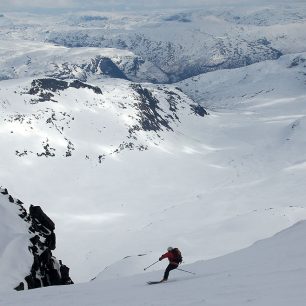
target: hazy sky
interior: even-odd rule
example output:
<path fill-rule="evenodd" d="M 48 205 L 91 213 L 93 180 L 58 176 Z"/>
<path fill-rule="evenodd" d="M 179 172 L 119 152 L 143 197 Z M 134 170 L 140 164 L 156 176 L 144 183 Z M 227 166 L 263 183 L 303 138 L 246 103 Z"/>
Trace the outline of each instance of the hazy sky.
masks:
<path fill-rule="evenodd" d="M 213 0 L 0 0 L 0 9 L 4 11 L 10 10 L 31 9 L 96 9 L 100 8 L 117 9 L 148 8 L 157 7 L 159 8 L 164 7 L 186 7 L 199 6 Z"/>
<path fill-rule="evenodd" d="M 123 10 L 136 9 L 165 8 L 179 8 L 198 7 L 207 5 L 218 4 L 241 3 L 245 4 L 248 3 L 253 5 L 257 3 L 263 4 L 268 3 L 283 3 L 302 2 L 306 0 L 292 0 L 288 1 L 282 0 L 0 0 L 0 10 L 4 12 L 7 11 L 13 11 L 17 10 L 28 11 L 62 10 L 79 10 L 86 9 L 90 10 L 101 9 L 115 10 L 119 9 Z"/>

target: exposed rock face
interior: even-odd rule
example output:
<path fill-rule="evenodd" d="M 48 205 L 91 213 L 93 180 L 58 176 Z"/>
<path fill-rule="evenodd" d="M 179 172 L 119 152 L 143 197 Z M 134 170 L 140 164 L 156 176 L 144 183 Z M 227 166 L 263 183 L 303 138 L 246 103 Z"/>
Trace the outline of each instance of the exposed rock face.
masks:
<path fill-rule="evenodd" d="M 52 254 L 52 252 L 56 247 L 56 236 L 54 232 L 55 228 L 55 224 L 43 211 L 40 206 L 36 206 L 30 205 L 29 214 L 23 206 L 21 201 L 12 197 L 8 192 L 7 189 L 0 188 L 0 193 L 7 197 L 9 203 L 19 205 L 19 217 L 29 224 L 29 232 L 31 235 L 29 242 L 29 250 L 33 256 L 33 263 L 28 275 L 21 281 L 19 285 L 15 287 L 15 290 L 23 290 L 55 285 L 63 285 L 74 284 L 69 275 L 69 268 L 65 265 L 62 264 L 61 260 L 57 260 Z"/>
<path fill-rule="evenodd" d="M 133 130 L 154 131 L 156 132 L 164 130 L 173 132 L 175 130 L 171 127 L 171 123 L 176 122 L 180 122 L 180 117 L 179 119 L 180 111 L 179 113 L 180 104 L 183 100 L 181 96 L 176 92 L 161 87 L 157 87 L 164 95 L 166 101 L 166 105 L 163 105 L 153 93 L 152 90 L 149 89 L 140 84 L 132 84 L 131 87 L 136 94 L 135 99 L 138 103 L 134 103 L 134 107 L 138 112 L 138 125 L 134 125 Z M 198 104 L 188 104 L 188 108 L 190 108 L 193 115 L 197 115 L 203 117 L 208 114 L 202 106 Z"/>
<path fill-rule="evenodd" d="M 31 84 L 31 88 L 29 89 L 28 94 L 32 95 L 36 95 L 39 97 L 37 101 L 33 100 L 32 102 L 39 102 L 52 101 L 57 102 L 53 99 L 54 95 L 53 93 L 63 91 L 69 88 L 75 88 L 77 89 L 82 88 L 86 88 L 91 89 L 94 93 L 99 94 L 103 94 L 100 88 L 96 86 L 92 86 L 88 84 L 82 82 L 78 80 L 74 80 L 71 82 L 69 82 L 52 78 L 43 78 L 41 79 L 37 79 L 33 80 Z"/>
<path fill-rule="evenodd" d="M 160 115 L 159 111 L 162 112 L 162 111 L 158 105 L 159 102 L 157 98 L 153 96 L 152 92 L 145 88 L 144 88 L 139 84 L 134 84 L 130 87 L 132 87 L 138 95 L 137 99 L 140 101 L 137 106 L 140 111 L 140 122 L 141 128 L 145 131 L 155 131 L 162 130 L 161 125 L 168 130 L 173 130 L 169 125 L 167 120 L 166 120 Z"/>

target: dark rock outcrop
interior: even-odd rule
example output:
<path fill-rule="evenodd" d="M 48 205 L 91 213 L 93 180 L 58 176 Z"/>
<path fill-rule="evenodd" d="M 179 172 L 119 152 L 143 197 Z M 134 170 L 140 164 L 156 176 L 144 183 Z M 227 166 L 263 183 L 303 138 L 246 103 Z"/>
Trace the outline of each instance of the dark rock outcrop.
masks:
<path fill-rule="evenodd" d="M 208 115 L 207 111 L 200 105 L 191 105 L 191 109 L 192 109 L 194 113 L 202 117 L 205 117 L 203 116 Z"/>
<path fill-rule="evenodd" d="M 180 104 L 183 100 L 181 96 L 177 92 L 160 87 L 158 87 L 158 90 L 163 91 L 165 95 L 165 98 L 168 103 L 168 109 L 163 109 L 159 106 L 160 102 L 154 95 L 152 91 L 140 84 L 131 84 L 131 88 L 135 91 L 135 96 L 137 103 L 134 104 L 134 106 L 138 111 L 138 120 L 139 124 L 133 126 L 129 129 L 130 137 L 131 139 L 135 131 L 143 130 L 146 131 L 152 131 L 156 132 L 164 130 L 173 132 L 175 130 L 170 126 L 175 122 L 179 122 L 180 120 L 178 115 L 180 106 Z M 203 117 L 208 114 L 202 106 L 198 104 L 188 104 L 193 114 Z"/>
<path fill-rule="evenodd" d="M 51 231 L 52 231 L 55 229 L 55 225 L 53 221 L 43 212 L 40 206 L 35 206 L 31 205 L 29 210 L 30 214 L 31 217 L 35 220 L 36 220 L 35 222 L 39 223 Z"/>
<path fill-rule="evenodd" d="M 29 224 L 29 232 L 32 236 L 29 240 L 29 250 L 33 257 L 33 263 L 29 272 L 29 273 L 14 289 L 18 291 L 26 289 L 32 289 L 46 286 L 59 285 L 63 285 L 74 284 L 69 275 L 69 268 L 65 265 L 63 265 L 61 260 L 57 260 L 52 253 L 56 246 L 55 225 L 53 221 L 44 213 L 40 206 L 35 206 L 31 205 L 28 214 L 21 201 L 12 197 L 8 192 L 7 189 L 0 188 L 0 193 L 7 198 L 8 203 L 18 205 L 20 213 L 19 212 L 19 217 Z"/>
<path fill-rule="evenodd" d="M 34 96 L 38 96 L 38 100 L 34 100 L 31 102 L 41 102 L 50 101 L 57 102 L 54 99 L 54 93 L 59 92 L 65 90 L 69 88 L 77 88 L 75 89 L 83 88 L 87 88 L 91 90 L 97 94 L 102 94 L 100 87 L 90 85 L 80 81 L 76 80 L 69 82 L 52 78 L 43 78 L 41 79 L 36 79 L 32 81 L 31 86 L 27 93 Z"/>
<path fill-rule="evenodd" d="M 138 95 L 139 104 L 134 106 L 139 109 L 141 113 L 139 113 L 141 118 L 140 122 L 141 126 L 144 131 L 155 131 L 162 130 L 162 127 L 166 128 L 166 130 L 171 130 L 173 129 L 169 126 L 169 122 L 160 114 L 161 110 L 158 104 L 159 102 L 157 98 L 153 96 L 152 92 L 138 84 L 134 84 L 130 86 L 135 90 Z"/>

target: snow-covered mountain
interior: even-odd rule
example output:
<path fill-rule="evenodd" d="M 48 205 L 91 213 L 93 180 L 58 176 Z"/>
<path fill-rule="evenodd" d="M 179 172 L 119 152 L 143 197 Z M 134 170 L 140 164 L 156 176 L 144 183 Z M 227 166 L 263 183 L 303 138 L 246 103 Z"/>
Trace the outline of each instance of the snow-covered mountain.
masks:
<path fill-rule="evenodd" d="M 50 78 L 42 78 L 33 80 L 15 81 L 2 81 L 0 85 L 2 96 L 1 105 L 5 110 L 1 115 L 3 137 L 7 137 L 7 134 L 13 134 L 11 146 L 3 149 L 9 154 L 15 152 L 16 156 L 21 157 L 29 154 L 34 156 L 45 157 L 63 156 L 69 157 L 76 153 L 79 158 L 101 163 L 107 156 L 116 155 L 123 150 L 146 150 L 150 147 L 158 146 L 166 135 L 172 133 L 179 127 L 184 127 L 191 119 L 199 123 L 207 113 L 204 108 L 189 98 L 176 88 L 167 86 L 155 86 L 147 84 L 142 85 L 120 80 L 109 80 L 97 82 L 93 85 L 76 80 L 67 81 Z M 94 142 L 88 141 L 89 136 Z"/>
<path fill-rule="evenodd" d="M 167 81 L 167 79 L 162 71 L 155 66 L 135 55 L 131 52 L 112 48 L 68 48 L 51 44 L 25 40 L 8 40 L 1 46 L 0 57 L 1 69 L 0 80 L 14 79 L 23 77 L 46 76 L 61 79 L 77 79 L 81 81 L 85 81 L 89 78 L 103 78 L 108 77 L 126 79 L 131 79 L 153 81 Z"/>
<path fill-rule="evenodd" d="M 0 62 L 1 68 L 0 97 L 0 183 L 26 203 L 41 204 L 57 226 L 57 248 L 53 253 L 70 266 L 72 279 L 78 282 L 94 278 L 107 279 L 143 273 L 143 267 L 158 259 L 166 246 L 173 245 L 180 247 L 186 263 L 212 258 L 246 247 L 306 218 L 305 198 L 306 108 L 305 104 L 306 88 L 305 6 L 294 4 L 283 6 L 242 7 L 189 11 L 152 12 L 148 14 L 82 12 L 82 14 L 51 16 L 5 13 L 0 22 Z M 126 286 L 121 282 L 110 281 L 113 286 Z M 142 281 L 148 276 L 138 276 Z M 121 259 L 126 257 L 127 266 Z"/>
<path fill-rule="evenodd" d="M 41 53 L 46 50 L 46 42 L 57 44 L 58 53 L 49 55 L 41 63 L 46 64 L 46 73 L 60 75 L 84 76 L 88 70 L 93 71 L 101 70 L 99 65 L 101 58 L 109 57 L 110 61 L 102 61 L 105 70 L 110 70 L 118 75 L 119 71 L 131 80 L 139 82 L 144 81 L 159 83 L 174 82 L 207 72 L 222 69 L 235 68 L 266 60 L 279 58 L 283 54 L 305 52 L 306 26 L 306 10 L 304 4 L 293 3 L 285 5 L 259 5 L 255 3 L 249 7 L 241 6 L 230 6 L 216 9 L 204 6 L 203 9 L 183 11 L 178 10 L 146 13 L 123 13 L 87 12 L 80 14 L 52 16 L 42 16 L 7 14 L 2 19 L 2 30 L 0 35 L 3 40 L 18 40 L 18 45 L 10 46 L 11 42 L 6 46 L 10 51 L 0 56 L 8 61 L 8 66 L 1 74 L 4 79 L 25 71 L 30 71 L 33 66 L 36 71 L 42 64 L 37 65 L 37 50 L 39 42 L 43 42 Z M 112 55 L 106 51 L 94 49 L 86 57 L 80 49 L 69 51 L 59 46 L 71 48 L 88 47 L 121 49 Z M 24 40 L 35 41 L 36 46 L 27 44 Z M 17 52 L 21 48 L 28 52 Z M 10 50 L 17 49 L 16 54 Z M 83 58 L 80 65 L 79 57 Z"/>
<path fill-rule="evenodd" d="M 49 79 L 29 79 L 1 81 L 2 105 L 1 143 L 6 143 L 2 150 L 2 166 L 1 179 L 17 196 L 22 195 L 25 202 L 44 203 L 51 218 L 55 220 L 60 234 L 57 254 L 70 265 L 73 279 L 84 280 L 94 277 L 101 269 L 128 255 L 139 254 L 150 254 L 151 258 L 157 258 L 166 245 L 174 243 L 184 250 L 186 262 L 218 256 L 240 248 L 274 233 L 306 217 L 304 184 L 305 148 L 305 69 L 304 54 L 296 54 L 237 69 L 214 72 L 170 86 L 162 85 L 138 84 L 118 79 L 106 79 L 90 83 Z M 199 114 L 195 113 L 196 104 L 175 87 L 180 88 L 204 106 Z M 209 109 L 209 115 L 205 115 L 204 109 Z"/>

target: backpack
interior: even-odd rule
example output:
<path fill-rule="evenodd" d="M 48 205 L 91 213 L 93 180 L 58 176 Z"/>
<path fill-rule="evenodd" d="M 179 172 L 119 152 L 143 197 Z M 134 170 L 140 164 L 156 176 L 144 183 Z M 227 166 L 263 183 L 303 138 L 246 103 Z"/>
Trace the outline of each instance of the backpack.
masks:
<path fill-rule="evenodd" d="M 180 251 L 178 248 L 175 248 L 171 251 L 175 257 L 174 261 L 178 263 L 181 263 L 183 259 Z"/>

